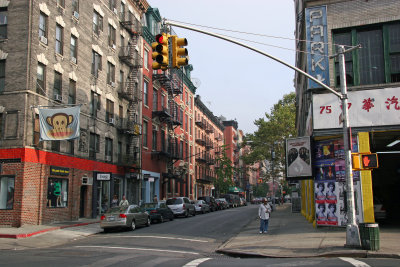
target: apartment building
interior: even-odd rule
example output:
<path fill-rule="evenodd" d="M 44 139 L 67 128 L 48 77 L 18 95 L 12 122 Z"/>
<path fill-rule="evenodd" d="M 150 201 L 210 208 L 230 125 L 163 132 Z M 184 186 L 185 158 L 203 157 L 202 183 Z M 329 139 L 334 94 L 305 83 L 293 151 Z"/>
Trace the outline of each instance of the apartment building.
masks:
<path fill-rule="evenodd" d="M 353 171 L 357 222 L 375 222 L 374 203 L 380 201 L 387 210 L 387 220 L 398 220 L 399 208 L 396 197 L 399 193 L 398 141 L 400 136 L 400 126 L 398 100 L 400 92 L 400 2 L 396 0 L 367 1 L 363 0 L 320 0 L 316 1 L 296 0 L 296 66 L 312 75 L 340 93 L 341 80 L 338 57 L 328 57 L 339 52 L 339 44 L 346 49 L 353 48 L 360 44 L 361 47 L 345 53 L 345 74 L 348 93 L 349 124 L 351 128 L 352 140 L 352 153 L 378 153 L 379 168 L 373 170 Z M 343 129 L 340 99 L 336 96 L 300 74 L 296 73 L 295 80 L 297 103 L 296 125 L 299 136 L 310 136 L 315 156 L 312 160 L 313 176 L 301 182 L 303 196 L 307 198 L 303 203 L 302 210 L 309 220 L 319 225 L 329 225 L 344 226 L 347 222 L 346 212 L 343 140 Z M 332 222 L 313 217 L 317 203 L 328 206 L 328 201 L 315 202 L 313 193 L 318 187 L 328 189 L 328 185 L 333 188 L 338 197 L 334 202 L 337 220 Z"/>
<path fill-rule="evenodd" d="M 80 217 L 95 217 L 109 206 L 112 196 L 117 194 L 120 199 L 125 194 L 131 203 L 138 202 L 140 197 L 141 139 L 141 101 L 143 77 L 143 48 L 142 27 L 140 22 L 148 7 L 148 3 L 144 0 L 99 1 L 95 0 L 80 1 L 76 0 L 66 1 L 33 0 L 29 1 L 0 1 L 0 14 L 1 19 L 0 50 L 1 83 L 0 94 L 0 157 L 1 167 L 0 184 L 0 224 L 14 226 L 26 224 L 40 224 L 53 221 L 74 220 Z M 52 141 L 40 141 L 38 108 L 61 108 L 80 105 L 80 139 Z"/>

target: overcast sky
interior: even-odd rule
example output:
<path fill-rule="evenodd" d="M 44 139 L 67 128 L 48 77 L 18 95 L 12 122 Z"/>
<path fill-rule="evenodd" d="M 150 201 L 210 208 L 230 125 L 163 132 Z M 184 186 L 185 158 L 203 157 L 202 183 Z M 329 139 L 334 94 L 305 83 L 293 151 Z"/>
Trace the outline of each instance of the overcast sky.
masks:
<path fill-rule="evenodd" d="M 188 39 L 189 63 L 193 65 L 192 77 L 201 82 L 195 93 L 201 96 L 203 103 L 217 116 L 223 115 L 227 120 L 236 119 L 240 129 L 247 133 L 252 133 L 257 130 L 254 121 L 260 118 L 265 118 L 265 112 L 270 113 L 271 108 L 286 94 L 294 91 L 293 83 L 294 71 L 262 55 L 237 45 L 206 35 L 185 29 L 173 27 L 179 37 L 184 37 Z M 263 37 L 205 28 L 201 29 L 262 43 L 262 44 L 239 40 L 259 49 L 292 65 L 295 65 L 295 47 L 294 34 L 295 28 L 293 0 L 250 0 L 246 1 L 232 0 L 147 0 L 152 7 L 158 8 L 161 16 L 171 20 L 205 26 L 278 37 L 280 38 Z M 272 46 L 283 47 L 287 49 L 276 48 Z"/>

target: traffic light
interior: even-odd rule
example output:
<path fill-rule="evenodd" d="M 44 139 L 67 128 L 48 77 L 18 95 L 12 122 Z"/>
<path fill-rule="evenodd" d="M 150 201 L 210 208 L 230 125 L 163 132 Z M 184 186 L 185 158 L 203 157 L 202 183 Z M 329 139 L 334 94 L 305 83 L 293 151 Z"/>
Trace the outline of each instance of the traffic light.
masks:
<path fill-rule="evenodd" d="M 188 64 L 188 59 L 187 54 L 188 56 L 188 51 L 187 49 L 182 47 L 183 46 L 187 46 L 188 44 L 187 39 L 185 38 L 179 38 L 176 36 L 171 36 L 172 40 L 172 66 L 175 68 L 179 68 Z"/>
<path fill-rule="evenodd" d="M 152 55 L 153 61 L 152 68 L 155 69 L 159 69 L 166 70 L 168 67 L 169 62 L 168 57 L 169 51 L 168 46 L 168 42 L 169 36 L 165 33 L 160 34 L 156 35 L 156 42 L 153 42 L 152 45 L 153 52 Z"/>
<path fill-rule="evenodd" d="M 378 168 L 378 160 L 377 155 L 376 153 L 373 153 L 369 154 L 362 154 L 361 157 L 361 161 L 362 167 L 363 169 Z"/>

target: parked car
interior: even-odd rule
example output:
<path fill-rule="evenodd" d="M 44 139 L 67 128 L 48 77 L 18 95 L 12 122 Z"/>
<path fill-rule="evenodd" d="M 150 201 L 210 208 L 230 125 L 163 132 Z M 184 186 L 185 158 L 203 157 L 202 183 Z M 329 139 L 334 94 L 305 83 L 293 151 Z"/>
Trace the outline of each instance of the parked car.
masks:
<path fill-rule="evenodd" d="M 195 206 L 190 201 L 187 197 L 173 197 L 175 198 L 170 198 L 166 200 L 166 205 L 171 209 L 175 216 L 182 216 L 187 217 L 190 215 L 195 216 L 196 214 Z"/>
<path fill-rule="evenodd" d="M 222 210 L 229 208 L 228 202 L 227 202 L 225 198 L 218 198 L 216 199 L 215 199 L 217 203 L 219 209 Z"/>
<path fill-rule="evenodd" d="M 197 213 L 201 213 L 203 214 L 207 212 L 210 212 L 210 206 L 203 200 L 196 200 L 198 201 L 194 201 L 195 207 Z"/>
<path fill-rule="evenodd" d="M 374 202 L 374 212 L 375 220 L 385 220 L 387 216 L 387 214 L 386 209 L 385 209 L 381 200 L 376 197 L 375 196 L 373 200 Z"/>
<path fill-rule="evenodd" d="M 143 209 L 136 205 L 131 205 L 127 206 L 122 206 L 114 207 L 109 209 L 101 216 L 100 227 L 107 233 L 110 229 L 117 228 L 130 228 L 131 230 L 135 230 L 137 226 L 150 226 L 151 220 L 149 214 Z"/>
<path fill-rule="evenodd" d="M 174 214 L 170 208 L 166 205 L 165 201 L 160 201 L 162 202 L 154 203 L 146 203 L 142 205 L 142 209 L 143 207 L 149 214 L 152 222 L 157 221 L 161 223 L 165 221 L 166 220 L 173 220 L 174 218 Z"/>
<path fill-rule="evenodd" d="M 240 202 L 241 204 L 239 205 L 243 206 L 247 206 L 247 203 L 245 199 L 244 198 L 240 198 Z"/>
<path fill-rule="evenodd" d="M 240 205 L 240 200 L 238 195 L 230 194 L 227 194 L 220 196 L 226 199 L 228 203 L 230 208 L 237 207 Z"/>
<path fill-rule="evenodd" d="M 210 210 L 213 212 L 217 210 L 218 208 L 217 204 L 214 197 L 210 196 L 201 196 L 203 197 L 198 197 L 198 200 L 203 200 L 210 206 Z"/>

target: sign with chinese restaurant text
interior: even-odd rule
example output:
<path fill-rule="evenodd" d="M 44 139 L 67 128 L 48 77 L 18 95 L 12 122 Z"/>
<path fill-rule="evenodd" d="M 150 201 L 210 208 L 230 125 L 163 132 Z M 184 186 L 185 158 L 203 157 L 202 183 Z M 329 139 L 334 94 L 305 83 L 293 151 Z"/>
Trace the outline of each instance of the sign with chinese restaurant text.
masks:
<path fill-rule="evenodd" d="M 393 125 L 400 124 L 400 88 L 388 88 L 384 89 L 354 91 L 348 92 L 349 123 L 351 127 L 382 126 L 385 125 Z M 343 128 L 342 115 L 341 100 L 336 96 L 332 94 L 313 94 L 313 128 L 316 129 Z"/>
<path fill-rule="evenodd" d="M 321 82 L 329 86 L 329 75 L 328 44 L 327 25 L 326 6 L 316 6 L 318 7 L 306 8 L 305 11 L 306 37 L 307 61 L 307 73 L 319 80 Z M 308 82 L 308 89 L 321 88 L 321 86 L 310 79 Z"/>

